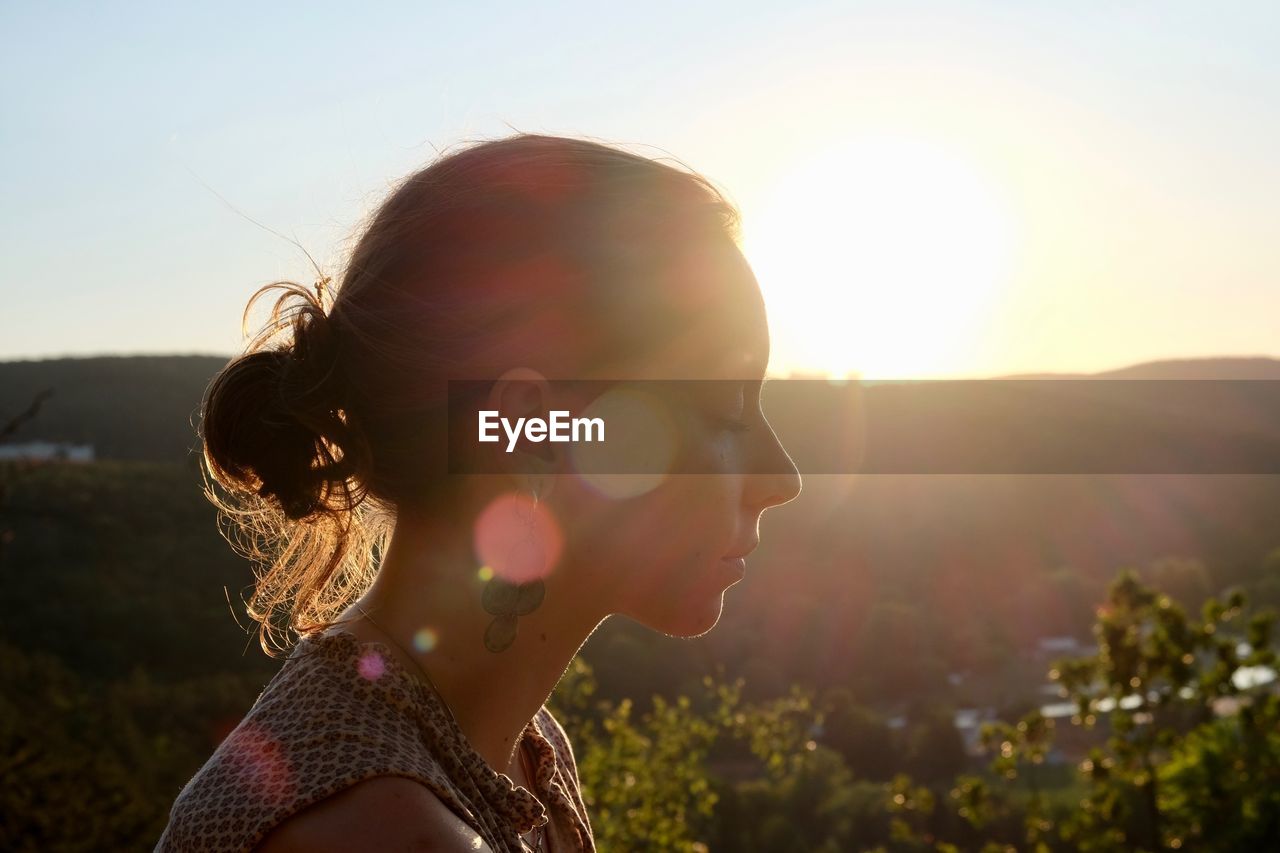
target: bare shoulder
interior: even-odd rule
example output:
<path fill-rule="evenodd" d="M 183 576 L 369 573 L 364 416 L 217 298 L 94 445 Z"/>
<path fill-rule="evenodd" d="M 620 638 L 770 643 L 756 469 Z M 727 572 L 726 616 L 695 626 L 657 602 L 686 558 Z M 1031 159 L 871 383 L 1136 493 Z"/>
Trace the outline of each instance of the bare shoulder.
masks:
<path fill-rule="evenodd" d="M 417 851 L 431 853 L 492 853 L 491 847 L 428 788 L 411 778 L 381 775 L 353 785 L 311 806 L 278 825 L 256 849 L 260 853 L 320 853 L 355 850 L 382 851 Z"/>

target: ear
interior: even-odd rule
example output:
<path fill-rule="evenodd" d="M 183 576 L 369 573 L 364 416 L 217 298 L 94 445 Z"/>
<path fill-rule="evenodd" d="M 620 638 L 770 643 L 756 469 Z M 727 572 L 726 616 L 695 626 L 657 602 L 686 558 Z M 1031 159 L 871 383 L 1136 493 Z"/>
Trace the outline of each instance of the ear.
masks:
<path fill-rule="evenodd" d="M 488 409 L 498 411 L 499 416 L 514 424 L 518 419 L 549 418 L 551 407 L 551 391 L 549 382 L 543 374 L 531 368 L 520 367 L 507 370 L 493 383 L 488 396 Z M 513 460 L 515 469 L 512 473 L 527 475 L 545 473 L 556 465 L 558 455 L 550 441 L 534 442 L 522 435 L 518 440 L 512 455 L 520 458 Z"/>

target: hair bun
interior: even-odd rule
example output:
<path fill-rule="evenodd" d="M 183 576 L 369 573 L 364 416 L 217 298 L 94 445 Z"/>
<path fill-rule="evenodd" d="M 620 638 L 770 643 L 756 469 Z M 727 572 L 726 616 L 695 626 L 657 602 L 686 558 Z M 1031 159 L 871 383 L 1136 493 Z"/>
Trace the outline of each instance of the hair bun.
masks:
<path fill-rule="evenodd" d="M 202 424 L 206 459 L 221 478 L 243 490 L 251 490 L 264 497 L 274 497 L 288 518 L 298 520 L 332 507 L 335 494 L 340 496 L 339 506 L 349 507 L 360 501 L 349 489 L 349 479 L 366 469 L 369 452 L 344 408 L 337 338 L 333 322 L 310 292 L 293 283 L 276 283 L 260 290 L 255 298 L 270 287 L 285 287 L 288 291 L 277 301 L 269 329 L 214 377 L 205 395 Z M 267 349 L 263 345 L 280 327 L 285 300 L 302 295 L 303 301 L 291 307 L 292 342 Z"/>

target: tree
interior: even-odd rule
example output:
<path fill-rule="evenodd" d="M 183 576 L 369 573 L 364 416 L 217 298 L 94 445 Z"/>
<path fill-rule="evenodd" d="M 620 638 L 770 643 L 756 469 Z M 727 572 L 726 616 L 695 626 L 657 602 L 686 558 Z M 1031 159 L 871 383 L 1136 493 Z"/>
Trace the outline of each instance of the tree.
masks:
<path fill-rule="evenodd" d="M 1071 722 L 1092 728 L 1105 713 L 1111 730 L 1104 747 L 1096 748 L 1081 767 L 1091 785 L 1079 815 L 1064 828 L 1064 835 L 1084 850 L 1165 850 L 1186 846 L 1214 850 L 1258 849 L 1248 845 L 1274 831 L 1278 817 L 1274 798 L 1256 792 L 1256 786 L 1277 783 L 1275 696 L 1247 696 L 1236 680 L 1243 667 L 1272 667 L 1276 659 L 1271 643 L 1276 613 L 1267 609 L 1252 615 L 1243 636 L 1234 629 L 1246 605 L 1242 591 L 1231 591 L 1225 603 L 1211 597 L 1204 602 L 1199 619 L 1191 618 L 1168 596 L 1144 585 L 1132 571 L 1125 571 L 1111 584 L 1107 601 L 1098 611 L 1096 656 L 1058 662 L 1049 675 L 1060 682 L 1080 708 Z M 1241 705 L 1241 712 L 1229 718 L 1215 718 L 1223 699 Z M 1227 784 L 1218 773 L 1206 773 L 1208 767 L 1228 768 L 1235 777 Z M 1223 829 L 1222 814 L 1232 815 L 1230 832 Z"/>
<path fill-rule="evenodd" d="M 847 687 L 828 690 L 823 703 L 823 727 L 822 742 L 838 752 L 858 777 L 878 781 L 887 781 L 892 775 L 900 759 L 894 744 L 891 730 L 882 716 L 856 703 Z"/>

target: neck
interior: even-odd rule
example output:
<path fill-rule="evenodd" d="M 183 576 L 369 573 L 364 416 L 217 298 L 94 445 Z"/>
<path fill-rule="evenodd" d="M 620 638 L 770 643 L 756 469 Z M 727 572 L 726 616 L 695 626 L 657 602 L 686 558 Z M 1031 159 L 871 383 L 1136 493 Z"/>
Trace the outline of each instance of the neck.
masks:
<path fill-rule="evenodd" d="M 518 618 L 516 639 L 502 652 L 491 652 L 484 644 L 485 630 L 494 617 L 482 608 L 481 597 L 485 583 L 477 574 L 479 567 L 472 554 L 471 523 L 399 519 L 373 585 L 357 604 L 370 612 L 380 631 L 392 635 L 398 656 L 412 655 L 408 671 L 424 670 L 454 715 L 468 741 L 495 771 L 509 774 L 518 758 L 515 748 L 521 733 L 549 696 L 585 640 L 608 615 L 590 607 L 566 580 L 573 573 L 563 564 L 544 579 L 546 591 L 542 604 L 531 613 Z M 355 604 L 341 620 L 362 621 Z M 415 637 L 433 641 L 415 643 Z"/>

